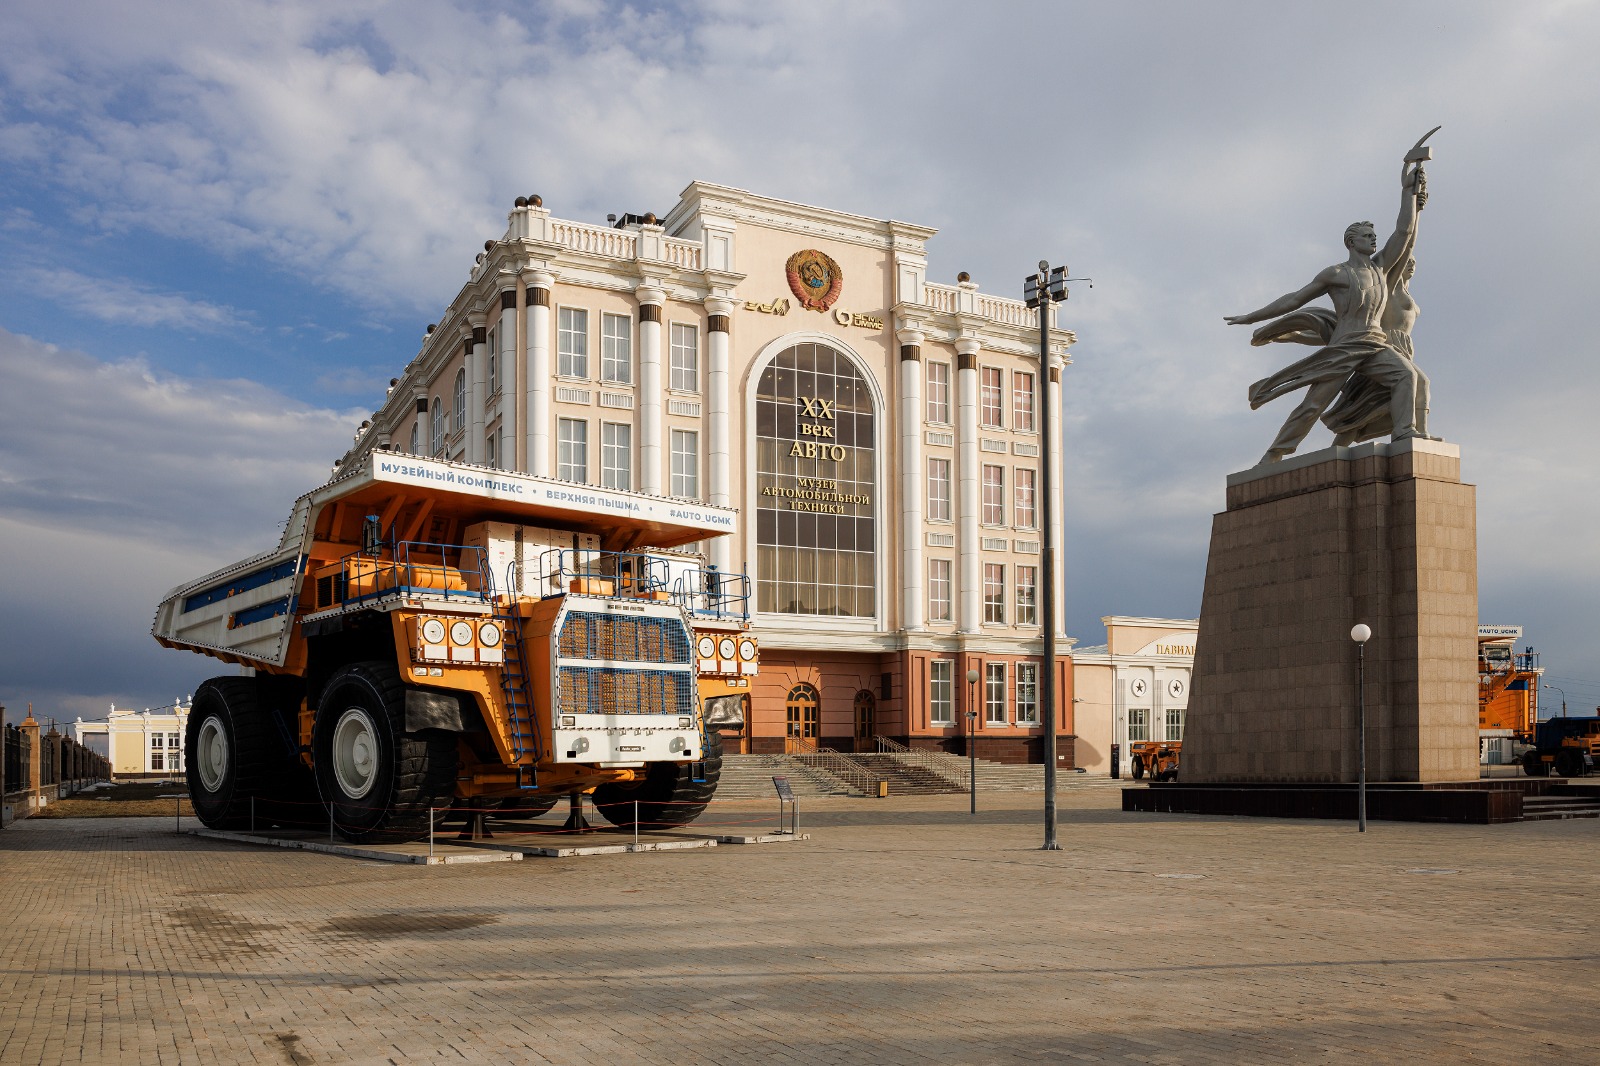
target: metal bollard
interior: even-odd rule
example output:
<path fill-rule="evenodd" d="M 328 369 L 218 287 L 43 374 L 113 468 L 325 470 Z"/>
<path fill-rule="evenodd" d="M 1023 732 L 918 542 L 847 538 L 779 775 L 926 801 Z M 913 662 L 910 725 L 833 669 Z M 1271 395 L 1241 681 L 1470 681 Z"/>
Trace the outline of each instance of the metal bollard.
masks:
<path fill-rule="evenodd" d="M 428 853 L 431 860 L 434 856 L 434 837 L 435 809 L 430 805 L 429 812 L 429 818 Z"/>
<path fill-rule="evenodd" d="M 638 799 L 633 800 L 634 812 L 634 846 L 637 850 L 639 843 L 639 810 Z"/>
<path fill-rule="evenodd" d="M 250 830 L 252 833 L 256 831 L 256 798 L 253 794 L 250 798 Z"/>

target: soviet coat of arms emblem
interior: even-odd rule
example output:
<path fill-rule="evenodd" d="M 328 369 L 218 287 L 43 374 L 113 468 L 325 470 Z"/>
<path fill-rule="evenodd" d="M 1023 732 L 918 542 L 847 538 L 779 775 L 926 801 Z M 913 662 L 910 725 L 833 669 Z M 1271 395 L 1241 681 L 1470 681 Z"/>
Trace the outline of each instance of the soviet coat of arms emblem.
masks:
<path fill-rule="evenodd" d="M 828 310 L 840 295 L 842 288 L 842 272 L 836 261 L 822 251 L 807 249 L 792 254 L 786 262 L 787 279 L 792 292 L 804 308 L 821 312 Z"/>

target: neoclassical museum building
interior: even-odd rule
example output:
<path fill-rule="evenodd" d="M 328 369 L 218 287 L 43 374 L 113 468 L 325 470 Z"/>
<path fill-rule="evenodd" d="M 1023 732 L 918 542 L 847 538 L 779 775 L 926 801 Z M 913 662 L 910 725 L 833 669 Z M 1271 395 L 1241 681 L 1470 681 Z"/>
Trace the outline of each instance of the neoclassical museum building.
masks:
<path fill-rule="evenodd" d="M 761 668 L 741 744 L 744 751 L 782 751 L 788 735 L 846 751 L 871 749 L 877 737 L 962 752 L 971 708 L 979 756 L 1013 761 L 1040 758 L 1040 426 L 1043 389 L 1057 404 L 1072 332 L 1053 329 L 1049 373 L 1039 372 L 1037 315 L 1018 300 L 986 295 L 964 273 L 951 285 L 927 278 L 928 227 L 801 205 L 696 181 L 666 214 L 628 214 L 601 224 L 558 220 L 537 196 L 517 200 L 503 238 L 491 241 L 344 461 L 379 447 L 596 485 L 736 507 L 742 519 L 738 534 L 704 543 L 710 563 L 751 577 L 753 629 L 760 639 Z M 1073 735 L 1071 661 L 1058 660 L 1060 735 Z M 1058 743 L 1062 767 L 1071 765 L 1072 742 Z"/>

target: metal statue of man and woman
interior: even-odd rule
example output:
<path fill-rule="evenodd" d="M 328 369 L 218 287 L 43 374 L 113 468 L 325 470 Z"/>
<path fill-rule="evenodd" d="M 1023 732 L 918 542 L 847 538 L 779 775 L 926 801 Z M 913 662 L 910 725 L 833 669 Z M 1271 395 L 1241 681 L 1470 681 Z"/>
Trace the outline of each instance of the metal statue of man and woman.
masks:
<path fill-rule="evenodd" d="M 1396 229 L 1380 249 L 1372 222 L 1356 222 L 1343 235 L 1349 259 L 1322 270 L 1308 285 L 1248 314 L 1225 317 L 1228 324 L 1251 324 L 1273 319 L 1252 334 L 1252 345 L 1287 342 L 1319 345 L 1318 350 L 1249 387 L 1251 409 L 1303 388 L 1308 389 L 1261 460 L 1264 465 L 1293 453 L 1319 419 L 1334 433 L 1336 445 L 1348 445 L 1389 434 L 1394 441 L 1428 437 L 1429 380 L 1415 364 L 1410 333 L 1419 311 L 1406 286 L 1416 267 L 1412 257 L 1419 214 L 1428 198 L 1423 163 L 1432 157 L 1425 143 L 1439 127 L 1434 128 L 1406 155 L 1401 174 L 1402 198 Z M 1304 307 L 1309 301 L 1326 295 L 1334 307 Z"/>

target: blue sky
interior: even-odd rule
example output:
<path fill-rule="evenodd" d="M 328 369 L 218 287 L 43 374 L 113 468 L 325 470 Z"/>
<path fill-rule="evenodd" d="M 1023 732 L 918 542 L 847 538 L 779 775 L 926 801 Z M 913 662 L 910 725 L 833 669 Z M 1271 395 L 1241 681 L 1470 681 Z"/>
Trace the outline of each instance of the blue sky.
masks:
<path fill-rule="evenodd" d="M 1335 259 L 1348 221 L 1393 218 L 1399 157 L 1424 130 L 1441 123 L 1419 242 L 1417 356 L 1434 381 L 1434 429 L 1463 448 L 1465 478 L 1478 484 L 1482 618 L 1522 624 L 1575 707 L 1600 705 L 1600 538 L 1592 407 L 1600 381 L 1587 314 L 1600 264 L 1598 8 L 1576 3 L 1214 3 L 699 3 L 52 3 L 12 0 L 0 52 L 0 543 L 11 561 L 0 577 L 0 703 L 36 703 L 63 717 L 168 701 L 210 674 L 213 663 L 155 647 L 148 616 L 166 587 L 270 543 L 293 498 L 319 481 L 462 283 L 483 239 L 499 235 L 513 198 L 538 191 L 558 217 L 600 222 L 608 212 L 665 210 L 691 179 L 936 227 L 929 276 L 947 283 L 965 269 L 988 290 L 1011 295 L 1040 256 L 1096 278 L 1075 291 L 1062 320 L 1080 335 L 1067 385 L 1069 629 L 1087 645 L 1100 642 L 1102 614 L 1185 616 L 1197 612 L 1211 513 L 1221 507 L 1223 475 L 1253 463 L 1286 411 L 1248 411 L 1245 387 L 1287 360 L 1220 322 L 1298 286 Z"/>

